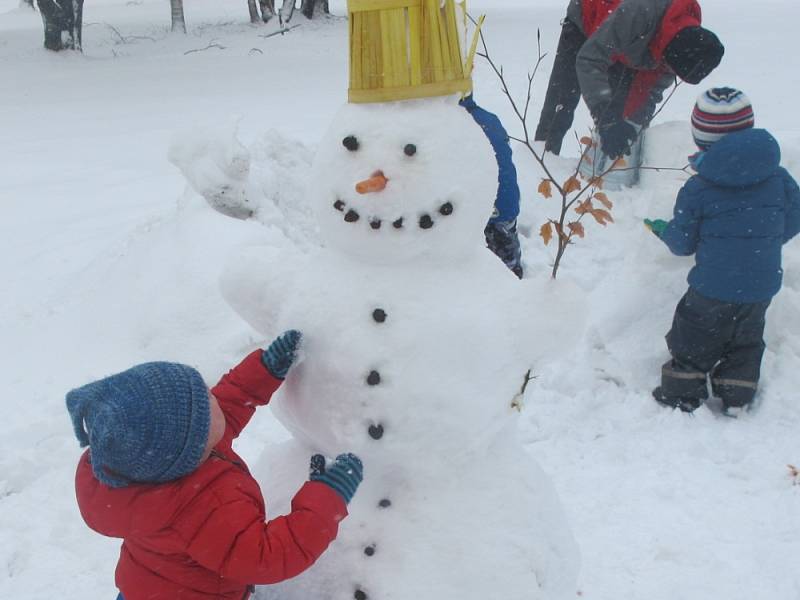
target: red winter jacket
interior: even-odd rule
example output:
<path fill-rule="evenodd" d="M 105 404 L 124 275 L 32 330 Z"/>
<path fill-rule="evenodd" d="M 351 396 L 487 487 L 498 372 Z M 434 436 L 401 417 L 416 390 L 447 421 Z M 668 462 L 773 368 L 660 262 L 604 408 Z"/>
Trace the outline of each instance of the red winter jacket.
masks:
<path fill-rule="evenodd" d="M 631 117 L 644 112 L 650 112 L 661 98 L 664 90 L 674 80 L 671 71 L 662 59 L 666 47 L 680 30 L 701 25 L 702 15 L 698 0 L 572 0 L 568 9 L 568 18 L 581 28 L 588 40 L 580 50 L 576 64 L 582 94 L 591 109 L 606 99 L 612 94 L 607 77 L 608 68 L 615 62 L 620 62 L 637 71 L 624 108 L 624 116 Z"/>
<path fill-rule="evenodd" d="M 296 576 L 314 563 L 336 537 L 339 523 L 347 514 L 345 503 L 334 490 L 322 483 L 308 481 L 293 498 L 291 513 L 266 522 L 265 506 L 259 486 L 230 445 L 253 416 L 256 406 L 265 405 L 282 382 L 265 370 L 258 351 L 251 354 L 225 376 L 211 391 L 218 400 L 227 420 L 225 436 L 208 459 L 193 473 L 172 482 L 150 485 L 142 484 L 116 489 L 100 483 L 92 474 L 89 450 L 80 459 L 76 476 L 77 499 L 82 516 L 91 528 L 104 535 L 123 539 L 116 575 L 116 583 L 126 600 L 241 600 L 248 597 L 250 585 L 275 583 Z"/>

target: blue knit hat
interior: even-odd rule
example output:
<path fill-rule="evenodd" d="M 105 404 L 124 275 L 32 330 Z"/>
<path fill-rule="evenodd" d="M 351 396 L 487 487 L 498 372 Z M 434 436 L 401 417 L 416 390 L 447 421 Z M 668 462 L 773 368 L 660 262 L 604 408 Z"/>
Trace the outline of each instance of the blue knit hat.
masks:
<path fill-rule="evenodd" d="M 94 474 L 98 480 L 112 487 L 124 487 L 132 483 L 163 482 L 179 478 L 190 473 L 198 467 L 208 439 L 210 418 L 208 390 L 200 374 L 190 366 L 163 362 L 154 362 L 136 366 L 123 372 L 88 384 L 68 392 L 66 402 L 76 435 L 82 447 L 90 446 L 90 456 Z"/>

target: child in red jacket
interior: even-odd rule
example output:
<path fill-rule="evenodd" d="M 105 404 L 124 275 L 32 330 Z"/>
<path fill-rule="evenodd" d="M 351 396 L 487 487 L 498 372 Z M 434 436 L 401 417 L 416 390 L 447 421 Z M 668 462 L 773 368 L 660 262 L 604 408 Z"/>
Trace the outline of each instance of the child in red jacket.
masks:
<path fill-rule="evenodd" d="M 258 484 L 232 448 L 232 443 L 253 416 L 256 406 L 266 405 L 294 362 L 301 334 L 291 330 L 278 337 L 266 351 L 254 351 L 209 391 L 196 369 L 174 363 L 147 363 L 73 390 L 67 396 L 67 405 L 79 442 L 89 447 L 80 460 L 75 478 L 79 509 L 88 526 L 101 534 L 124 539 L 115 579 L 124 600 L 246 600 L 255 584 L 269 584 L 292 578 L 312 565 L 336 537 L 339 523 L 347 514 L 346 507 L 362 479 L 362 463 L 352 454 L 341 455 L 328 467 L 321 455 L 312 456 L 310 480 L 295 495 L 290 513 L 267 522 L 264 502 Z"/>

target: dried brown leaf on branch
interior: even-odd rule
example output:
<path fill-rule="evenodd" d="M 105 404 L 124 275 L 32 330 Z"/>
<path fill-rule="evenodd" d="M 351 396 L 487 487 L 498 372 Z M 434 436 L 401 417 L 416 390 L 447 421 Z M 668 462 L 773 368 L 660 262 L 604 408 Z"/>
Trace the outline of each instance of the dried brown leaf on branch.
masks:
<path fill-rule="evenodd" d="M 595 220 L 600 224 L 604 226 L 609 222 L 614 222 L 613 218 L 609 212 L 603 209 L 598 209 L 596 208 L 589 211 Z"/>
<path fill-rule="evenodd" d="M 572 233 L 578 236 L 583 239 L 585 235 L 585 231 L 583 225 L 579 222 L 569 222 L 568 227 Z"/>
<path fill-rule="evenodd" d="M 552 223 L 548 221 L 548 222 L 541 226 L 539 234 L 543 239 L 545 245 L 548 245 L 551 239 L 553 234 L 551 224 Z"/>
<path fill-rule="evenodd" d="M 590 198 L 579 203 L 575 208 L 575 212 L 581 215 L 591 212 L 594 208 Z"/>
<path fill-rule="evenodd" d="M 561 224 L 557 222 L 553 222 L 553 224 L 560 238 L 560 239 L 565 241 L 568 240 L 568 236 L 565 233 Z"/>
<path fill-rule="evenodd" d="M 594 198 L 596 199 L 604 205 L 606 209 L 611 210 L 613 207 L 613 203 L 609 199 L 605 193 L 601 192 L 594 193 Z"/>
<path fill-rule="evenodd" d="M 572 176 L 566 180 L 563 186 L 564 193 L 569 193 L 580 190 L 581 186 L 580 182 L 576 176 Z"/>
<path fill-rule="evenodd" d="M 594 143 L 591 137 L 587 136 L 584 136 L 580 138 L 580 143 L 585 146 L 594 147 Z"/>
<path fill-rule="evenodd" d="M 626 166 L 627 164 L 624 158 L 620 157 L 621 158 L 616 159 L 612 165 L 611 170 L 622 168 Z"/>
<path fill-rule="evenodd" d="M 537 189 L 538 193 L 542 195 L 545 199 L 552 197 L 552 192 L 551 181 L 548 179 L 542 179 L 542 180 Z"/>
<path fill-rule="evenodd" d="M 787 467 L 789 470 L 790 475 L 792 479 L 792 485 L 800 485 L 800 469 L 792 464 L 788 464 Z"/>

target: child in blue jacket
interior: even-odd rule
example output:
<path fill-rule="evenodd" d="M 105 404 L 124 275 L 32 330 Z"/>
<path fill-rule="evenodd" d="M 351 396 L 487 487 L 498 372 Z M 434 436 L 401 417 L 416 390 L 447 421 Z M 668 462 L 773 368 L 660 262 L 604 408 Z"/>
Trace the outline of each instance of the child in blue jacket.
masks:
<path fill-rule="evenodd" d="M 710 374 L 713 395 L 722 400 L 725 414 L 732 414 L 750 406 L 756 393 L 764 347 L 765 311 L 782 284 L 781 247 L 800 231 L 800 187 L 787 171 L 780 166 L 780 149 L 776 141 L 765 129 L 754 129 L 753 109 L 744 93 L 730 88 L 714 88 L 701 95 L 692 114 L 693 135 L 700 151 L 690 159 L 697 174 L 684 185 L 677 198 L 672 221 L 645 220 L 646 225 L 678 256 L 695 255 L 695 264 L 688 276 L 689 289 L 679 303 L 666 341 L 672 357 L 662 368 L 661 385 L 652 392 L 658 402 L 691 413 L 708 397 L 706 378 Z"/>
<path fill-rule="evenodd" d="M 496 157 L 499 171 L 498 182 L 498 190 L 493 214 L 485 228 L 485 236 L 487 245 L 506 265 L 517 277 L 522 278 L 523 272 L 521 257 L 521 249 L 517 229 L 517 219 L 520 209 L 520 191 L 518 186 L 516 169 L 513 162 L 508 133 L 497 116 L 477 105 L 471 94 L 460 102 L 482 129 L 490 142 Z"/>

